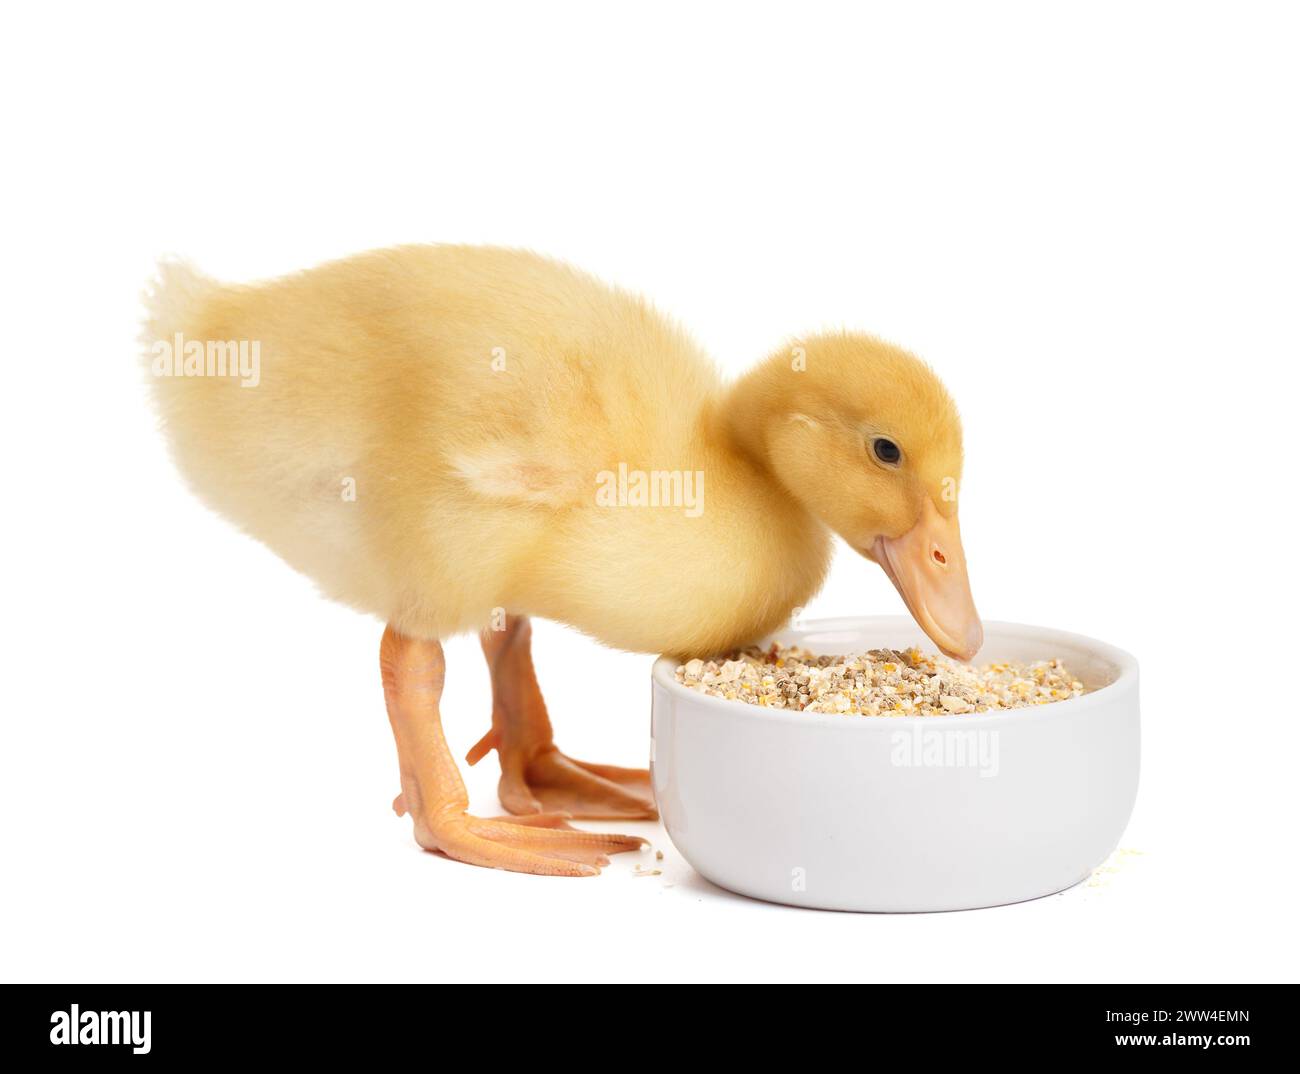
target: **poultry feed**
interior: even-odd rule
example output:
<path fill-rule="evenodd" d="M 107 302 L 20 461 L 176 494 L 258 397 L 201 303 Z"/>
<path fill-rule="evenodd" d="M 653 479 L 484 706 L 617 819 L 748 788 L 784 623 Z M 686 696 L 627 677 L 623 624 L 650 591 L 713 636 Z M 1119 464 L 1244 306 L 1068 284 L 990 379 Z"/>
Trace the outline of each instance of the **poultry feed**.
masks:
<path fill-rule="evenodd" d="M 976 667 L 915 649 L 878 649 L 856 655 L 815 655 L 805 649 L 773 645 L 768 648 L 749 647 L 721 659 L 692 659 L 676 669 L 677 682 L 708 695 L 769 708 L 840 714 L 938 716 L 1024 708 L 1077 697 L 1085 691 L 1083 685 L 1057 658 L 1030 663 L 998 662 Z"/>

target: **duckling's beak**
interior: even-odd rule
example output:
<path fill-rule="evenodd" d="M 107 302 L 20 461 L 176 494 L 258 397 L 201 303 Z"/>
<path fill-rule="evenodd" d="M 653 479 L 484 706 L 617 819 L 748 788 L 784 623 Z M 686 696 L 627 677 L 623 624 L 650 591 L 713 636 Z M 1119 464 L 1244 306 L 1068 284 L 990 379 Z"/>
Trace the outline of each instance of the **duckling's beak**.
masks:
<path fill-rule="evenodd" d="M 883 568 L 901 595 L 914 619 L 946 655 L 968 662 L 983 645 L 983 629 L 971 594 L 956 514 L 949 519 L 943 517 L 927 496 L 921 517 L 911 530 L 896 539 L 878 537 L 870 550 L 870 557 Z"/>

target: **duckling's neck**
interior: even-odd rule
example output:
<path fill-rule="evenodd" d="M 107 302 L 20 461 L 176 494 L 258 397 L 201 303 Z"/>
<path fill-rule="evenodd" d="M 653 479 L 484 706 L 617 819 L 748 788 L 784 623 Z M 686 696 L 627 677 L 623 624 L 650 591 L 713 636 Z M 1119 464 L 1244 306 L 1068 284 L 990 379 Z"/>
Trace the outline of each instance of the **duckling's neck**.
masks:
<path fill-rule="evenodd" d="M 780 481 L 771 463 L 767 435 L 782 411 L 789 409 L 789 400 L 782 399 L 777 383 L 784 372 L 785 355 L 778 354 L 770 357 L 743 375 L 721 394 L 712 413 L 706 420 L 713 422 L 716 435 L 721 437 L 778 485 Z"/>
<path fill-rule="evenodd" d="M 770 464 L 765 431 L 782 413 L 776 399 L 750 374 L 720 393 L 706 405 L 701 417 L 705 443 L 711 445 L 713 458 L 711 504 L 721 509 L 712 517 L 726 520 L 712 536 L 709 555 L 716 555 L 715 577 L 733 576 L 737 589 L 729 604 L 733 615 L 713 621 L 694 647 L 699 651 L 720 651 L 748 643 L 787 624 L 792 610 L 805 604 L 821 586 L 830 563 L 833 545 L 830 530 L 805 507 L 796 493 L 785 487 Z M 743 569 L 745 564 L 769 564 L 766 570 Z"/>

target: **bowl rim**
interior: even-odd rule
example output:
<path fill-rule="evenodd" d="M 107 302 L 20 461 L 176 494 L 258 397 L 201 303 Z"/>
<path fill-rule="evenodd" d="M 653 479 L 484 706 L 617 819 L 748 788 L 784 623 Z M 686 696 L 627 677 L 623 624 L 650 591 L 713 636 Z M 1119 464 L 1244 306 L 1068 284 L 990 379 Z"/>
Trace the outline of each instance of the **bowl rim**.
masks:
<path fill-rule="evenodd" d="M 1029 624 L 998 620 L 984 620 L 986 632 L 1026 636 L 1070 644 L 1087 649 L 1118 670 L 1112 681 L 1079 697 L 1016 709 L 951 715 L 878 715 L 811 712 L 769 708 L 741 701 L 715 697 L 691 689 L 677 682 L 674 675 L 680 661 L 665 655 L 658 656 L 652 668 L 652 681 L 679 699 L 735 715 L 742 712 L 766 722 L 870 730 L 892 727 L 921 725 L 938 729 L 956 727 L 977 728 L 996 723 L 1019 722 L 1078 714 L 1108 703 L 1123 690 L 1137 686 L 1138 662 L 1130 653 L 1113 645 L 1082 634 Z M 865 625 L 915 625 L 911 617 L 879 615 L 838 617 L 809 620 L 770 633 L 757 644 L 765 648 L 773 639 L 794 634 L 809 634 L 823 631 L 860 629 Z"/>

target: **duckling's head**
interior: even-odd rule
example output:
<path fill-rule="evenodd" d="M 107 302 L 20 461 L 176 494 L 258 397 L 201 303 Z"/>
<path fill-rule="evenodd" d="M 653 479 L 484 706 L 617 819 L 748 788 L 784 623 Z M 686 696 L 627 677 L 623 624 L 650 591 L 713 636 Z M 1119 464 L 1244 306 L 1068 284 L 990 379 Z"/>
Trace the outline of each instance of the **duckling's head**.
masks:
<path fill-rule="evenodd" d="M 861 553 L 883 567 L 924 632 L 948 655 L 968 661 L 982 646 L 983 630 L 971 595 L 956 512 L 963 457 L 960 421 L 952 398 L 930 368 L 911 354 L 866 335 L 837 333 L 804 339 L 765 361 L 738 384 L 732 426 L 793 498 Z"/>

